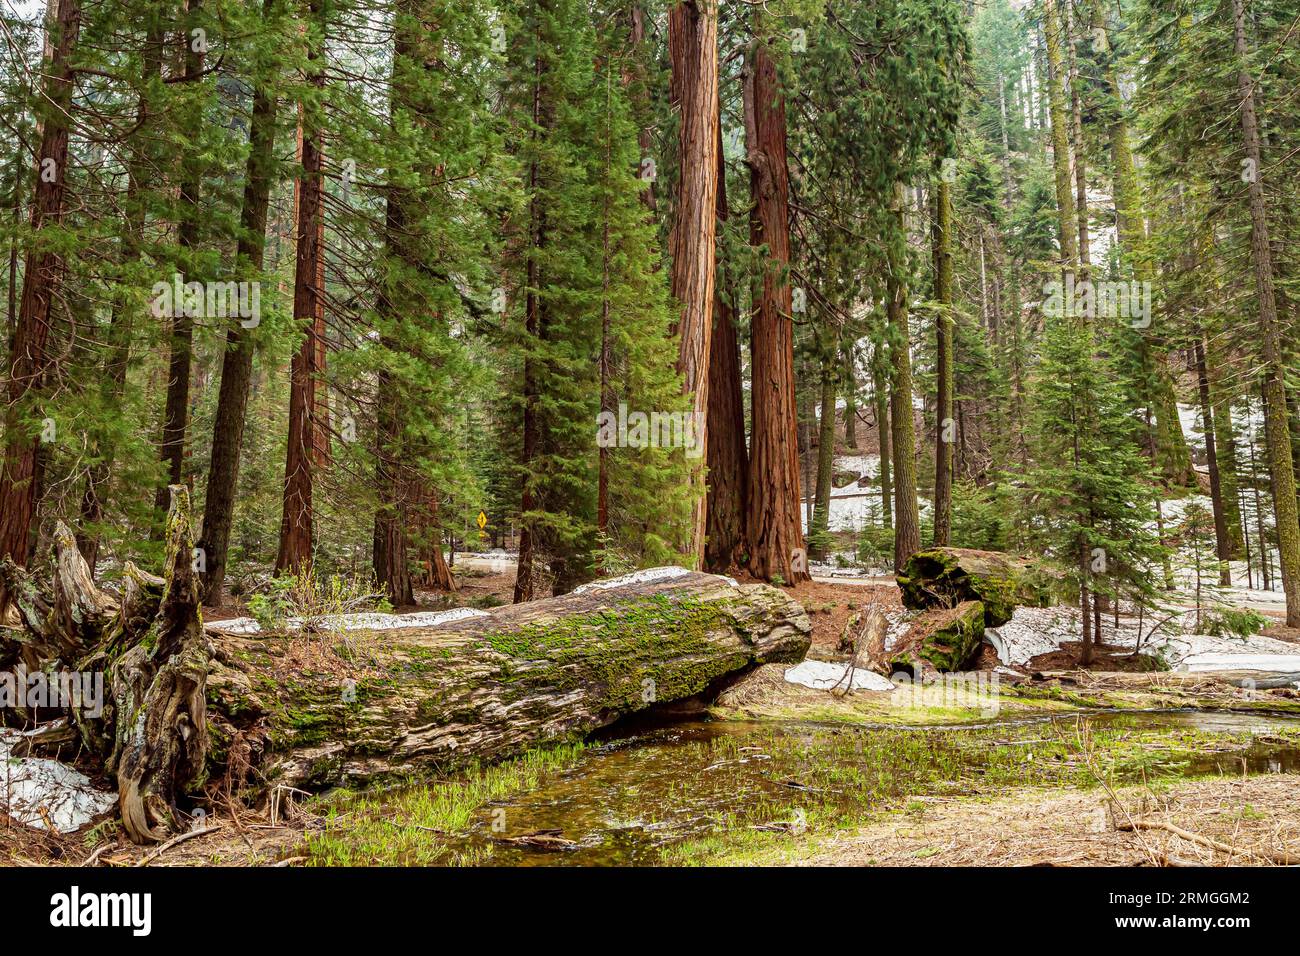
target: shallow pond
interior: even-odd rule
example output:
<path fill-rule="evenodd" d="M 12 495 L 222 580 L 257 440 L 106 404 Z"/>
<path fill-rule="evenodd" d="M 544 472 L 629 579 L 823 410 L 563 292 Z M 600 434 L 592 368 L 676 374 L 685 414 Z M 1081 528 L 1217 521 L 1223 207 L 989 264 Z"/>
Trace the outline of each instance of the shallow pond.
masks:
<path fill-rule="evenodd" d="M 533 788 L 479 808 L 468 831 L 442 840 L 452 856 L 498 865 L 651 865 L 664 862 L 664 850 L 683 841 L 739 829 L 794 830 L 814 824 L 850 824 L 876 811 L 898 808 L 919 797 L 997 792 L 1015 786 L 1089 786 L 1099 773 L 1116 784 L 1191 774 L 1300 771 L 1300 719 L 1229 713 L 1149 712 L 1016 719 L 953 727 L 870 727 L 781 722 L 697 721 L 669 724 L 621 725 L 589 744 L 570 766 L 541 774 Z"/>

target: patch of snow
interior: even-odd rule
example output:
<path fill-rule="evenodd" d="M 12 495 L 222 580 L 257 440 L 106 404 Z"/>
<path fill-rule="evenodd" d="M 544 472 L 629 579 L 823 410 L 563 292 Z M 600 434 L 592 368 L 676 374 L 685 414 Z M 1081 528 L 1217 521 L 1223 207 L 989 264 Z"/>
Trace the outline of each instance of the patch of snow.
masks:
<path fill-rule="evenodd" d="M 456 608 L 437 612 L 417 612 L 401 615 L 365 612 L 328 616 L 311 621 L 314 625 L 328 632 L 353 631 L 357 630 L 380 631 L 424 627 L 434 627 L 470 618 L 489 616 L 486 611 L 470 608 Z M 261 633 L 261 628 L 256 619 L 245 617 L 207 623 L 204 628 L 213 632 L 234 635 L 248 635 Z M 286 629 L 290 631 L 301 630 L 305 621 L 300 618 L 291 618 L 286 621 Z"/>
<path fill-rule="evenodd" d="M 13 746 L 24 736 L 14 731 L 0 729 L 0 803 L 11 818 L 19 823 L 43 830 L 53 826 L 59 833 L 68 833 L 80 829 L 96 816 L 108 810 L 118 800 L 115 793 L 96 789 L 85 775 L 65 764 L 53 759 L 11 756 Z"/>
<path fill-rule="evenodd" d="M 829 690 L 837 687 L 843 689 L 847 684 L 846 675 L 849 668 L 849 664 L 812 660 L 806 660 L 784 672 L 785 682 L 820 690 Z M 895 685 L 885 677 L 863 668 L 854 668 L 851 689 L 860 690 L 892 691 Z"/>
<path fill-rule="evenodd" d="M 1079 623 L 1077 614 L 1071 614 L 1069 609 L 1017 607 L 1010 621 L 998 628 L 986 629 L 985 638 L 995 649 L 1001 664 L 1011 666 L 1023 665 L 1036 656 L 1057 650 L 1063 641 L 1079 640 Z"/>
<path fill-rule="evenodd" d="M 575 588 L 572 593 L 581 594 L 613 589 L 639 584 L 672 579 L 691 574 L 691 570 L 678 566 L 667 566 L 657 568 L 645 569 L 616 577 L 594 581 Z"/>
<path fill-rule="evenodd" d="M 1217 637 L 1206 635 L 1163 636 L 1151 641 L 1145 651 L 1158 652 L 1174 670 L 1185 672 L 1202 672 L 1218 670 L 1246 670 L 1288 673 L 1300 673 L 1300 646 L 1259 635 L 1243 639 L 1234 637 Z"/>

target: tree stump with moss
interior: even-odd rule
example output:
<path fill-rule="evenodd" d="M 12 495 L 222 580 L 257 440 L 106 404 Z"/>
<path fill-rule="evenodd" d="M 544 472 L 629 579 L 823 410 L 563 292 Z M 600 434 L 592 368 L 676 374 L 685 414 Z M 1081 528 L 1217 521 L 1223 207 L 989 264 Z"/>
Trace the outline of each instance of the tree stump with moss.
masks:
<path fill-rule="evenodd" d="M 1002 553 L 958 548 L 932 548 L 915 553 L 896 576 L 905 607 L 916 610 L 952 609 L 964 602 L 979 601 L 984 606 L 984 627 L 998 627 L 1010 621 L 1016 606 L 1046 607 L 1053 603 L 1058 576 L 1033 561 Z"/>
<path fill-rule="evenodd" d="M 925 612 L 913 622 L 908 630 L 887 650 L 880 644 L 866 661 L 869 668 L 886 676 L 902 671 L 918 678 L 928 671 L 953 672 L 962 670 L 971 664 L 978 654 L 984 637 L 986 610 L 980 601 L 965 601 L 952 608 L 936 608 Z"/>

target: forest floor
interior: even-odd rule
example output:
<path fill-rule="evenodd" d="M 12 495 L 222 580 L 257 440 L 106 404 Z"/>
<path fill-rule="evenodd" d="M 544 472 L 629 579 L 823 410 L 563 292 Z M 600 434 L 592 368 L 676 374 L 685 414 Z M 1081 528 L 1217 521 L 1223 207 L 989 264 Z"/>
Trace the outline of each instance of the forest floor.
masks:
<path fill-rule="evenodd" d="M 1300 862 L 1300 774 L 1276 774 L 1236 778 L 1220 777 L 1179 781 L 1173 784 L 1064 792 L 1022 791 L 996 797 L 933 797 L 913 799 L 907 807 L 860 828 L 811 839 L 792 852 L 787 847 L 777 861 L 751 857 L 748 861 L 824 866 L 1156 866 L 1273 865 Z M 1191 837 L 1164 828 L 1170 824 Z"/>

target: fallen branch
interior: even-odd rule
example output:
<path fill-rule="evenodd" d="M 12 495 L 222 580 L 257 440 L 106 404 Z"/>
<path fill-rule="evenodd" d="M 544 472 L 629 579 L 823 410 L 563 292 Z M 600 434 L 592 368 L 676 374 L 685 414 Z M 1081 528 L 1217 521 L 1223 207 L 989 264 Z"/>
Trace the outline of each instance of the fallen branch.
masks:
<path fill-rule="evenodd" d="M 1171 833 L 1180 838 L 1215 850 L 1231 857 L 1240 853 L 1250 855 L 1281 866 L 1293 866 L 1300 865 L 1300 855 L 1292 854 L 1286 851 L 1273 851 L 1234 847 L 1222 842 L 1184 829 L 1168 822 L 1130 818 L 1127 824 L 1115 824 L 1118 830 L 1129 832 L 1140 830 L 1158 830 Z"/>

